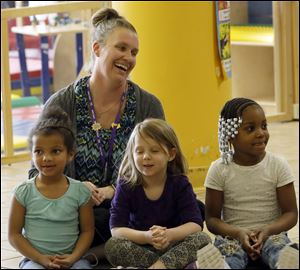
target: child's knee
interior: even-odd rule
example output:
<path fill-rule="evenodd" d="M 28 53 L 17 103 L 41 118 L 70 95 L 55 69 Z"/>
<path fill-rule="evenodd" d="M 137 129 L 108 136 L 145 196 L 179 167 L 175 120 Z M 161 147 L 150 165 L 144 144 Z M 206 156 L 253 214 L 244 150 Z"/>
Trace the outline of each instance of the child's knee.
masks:
<path fill-rule="evenodd" d="M 186 238 L 189 238 L 189 242 L 190 241 L 194 242 L 195 246 L 200 249 L 201 248 L 205 246 L 209 243 L 212 243 L 212 241 L 209 235 L 206 233 L 202 231 L 200 232 L 198 232 L 190 235 Z"/>
<path fill-rule="evenodd" d="M 206 233 L 202 231 L 200 232 L 198 232 L 197 235 L 198 240 L 202 245 L 203 246 L 209 244 L 207 243 L 212 243 L 212 241 L 209 235 Z"/>
<path fill-rule="evenodd" d="M 262 253 L 264 257 L 267 257 L 274 253 L 276 253 L 280 251 L 286 245 L 291 242 L 285 233 L 279 233 L 281 234 L 273 235 L 269 236 L 265 242 L 262 249 Z"/>
<path fill-rule="evenodd" d="M 112 254 L 116 252 L 120 247 L 121 245 L 124 246 L 124 242 L 129 241 L 123 238 L 111 237 L 105 244 L 104 248 L 105 250 L 105 254 Z"/>
<path fill-rule="evenodd" d="M 240 244 L 237 240 L 233 239 L 230 239 L 217 236 L 215 242 L 215 247 L 216 245 L 221 252 L 223 256 L 232 256 L 233 254 L 240 253 L 244 253 L 244 252 Z"/>
<path fill-rule="evenodd" d="M 105 255 L 108 260 L 112 265 L 116 266 L 116 265 L 120 264 L 120 260 L 128 253 L 128 247 L 129 247 L 128 243 L 129 241 L 123 238 L 111 237 L 105 244 Z"/>
<path fill-rule="evenodd" d="M 280 246 L 278 247 L 284 246 L 290 242 L 290 241 L 285 233 L 279 233 L 281 234 L 273 235 L 269 236 L 265 242 L 265 246 L 271 245 L 272 246 Z"/>

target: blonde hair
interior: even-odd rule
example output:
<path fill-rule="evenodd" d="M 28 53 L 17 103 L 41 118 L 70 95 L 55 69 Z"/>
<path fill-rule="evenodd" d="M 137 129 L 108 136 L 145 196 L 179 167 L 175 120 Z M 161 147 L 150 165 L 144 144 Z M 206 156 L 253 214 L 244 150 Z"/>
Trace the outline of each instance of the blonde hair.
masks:
<path fill-rule="evenodd" d="M 98 10 L 91 18 L 92 26 L 92 41 L 98 41 L 103 46 L 106 42 L 107 38 L 115 28 L 122 27 L 131 30 L 132 32 L 137 33 L 137 32 L 133 25 L 123 17 L 119 15 L 117 11 L 111 8 L 106 8 Z"/>
<path fill-rule="evenodd" d="M 117 11 L 111 8 L 104 8 L 99 10 L 92 16 L 91 21 L 92 26 L 91 37 L 91 45 L 96 41 L 103 46 L 105 45 L 108 37 L 115 29 L 120 27 L 128 29 L 137 34 L 137 32 L 133 25 L 123 17 L 119 15 Z M 92 71 L 95 59 L 95 56 L 93 52 L 91 52 L 91 59 L 89 65 L 89 70 Z"/>
<path fill-rule="evenodd" d="M 176 148 L 176 154 L 174 159 L 168 163 L 167 173 L 171 175 L 187 175 L 187 163 L 185 158 L 181 150 L 178 139 L 174 131 L 170 125 L 166 121 L 158 119 L 153 119 L 149 118 L 136 125 L 129 139 L 122 162 L 120 166 L 118 178 L 119 180 L 121 179 L 125 182 L 132 186 L 141 185 L 143 180 L 142 176 L 135 166 L 133 154 L 134 153 L 135 139 L 138 136 L 144 137 L 148 137 L 152 139 L 157 142 L 161 146 L 165 146 L 169 150 Z"/>

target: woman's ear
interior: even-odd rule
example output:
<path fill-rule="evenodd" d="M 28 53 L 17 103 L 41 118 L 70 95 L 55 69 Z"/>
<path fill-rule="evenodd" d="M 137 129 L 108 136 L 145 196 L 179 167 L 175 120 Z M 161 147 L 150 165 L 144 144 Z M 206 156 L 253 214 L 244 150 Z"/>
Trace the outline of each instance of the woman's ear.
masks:
<path fill-rule="evenodd" d="M 171 148 L 169 151 L 169 162 L 175 159 L 177 151 L 176 152 L 176 148 Z"/>
<path fill-rule="evenodd" d="M 94 53 L 98 58 L 100 55 L 101 48 L 99 43 L 98 41 L 94 41 L 92 45 L 92 49 Z"/>

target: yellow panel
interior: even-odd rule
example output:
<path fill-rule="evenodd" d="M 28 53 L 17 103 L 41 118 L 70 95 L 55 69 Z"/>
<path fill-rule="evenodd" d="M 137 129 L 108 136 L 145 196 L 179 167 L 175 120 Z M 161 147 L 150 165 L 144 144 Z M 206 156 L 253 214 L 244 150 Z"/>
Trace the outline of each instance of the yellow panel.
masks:
<path fill-rule="evenodd" d="M 29 139 L 25 136 L 15 136 L 17 135 L 13 136 L 13 148 L 14 150 L 23 149 L 27 148 L 28 144 L 27 139 Z M 4 149 L 4 139 L 2 133 L 1 135 L 1 151 L 5 150 Z"/>
<path fill-rule="evenodd" d="M 11 99 L 17 99 L 21 98 L 21 96 L 16 94 L 11 94 Z"/>
<path fill-rule="evenodd" d="M 263 26 L 232 26 L 231 29 L 231 41 L 242 42 L 247 42 L 266 43 L 266 44 L 273 43 L 274 40 L 273 27 Z"/>
<path fill-rule="evenodd" d="M 37 96 L 42 94 L 42 90 L 41 86 L 36 86 L 38 87 L 31 87 L 31 95 L 37 95 Z M 13 89 L 12 92 L 15 95 L 21 96 L 22 98 L 23 94 L 23 90 L 21 89 Z M 51 85 L 50 86 L 51 88 Z"/>
<path fill-rule="evenodd" d="M 218 55 L 217 44 L 214 1 L 196 2 L 182 1 L 176 2 L 116 1 L 112 1 L 112 7 L 115 8 L 135 26 L 139 35 L 140 51 L 137 60 L 137 65 L 132 74 L 131 78 L 143 88 L 159 97 L 163 104 L 167 120 L 174 128 L 178 136 L 185 155 L 191 168 L 190 177 L 194 187 L 202 186 L 208 167 L 212 161 L 219 157 L 217 135 L 217 123 L 220 110 L 226 100 L 231 97 L 231 80 L 224 81 L 220 76 L 220 63 Z"/>

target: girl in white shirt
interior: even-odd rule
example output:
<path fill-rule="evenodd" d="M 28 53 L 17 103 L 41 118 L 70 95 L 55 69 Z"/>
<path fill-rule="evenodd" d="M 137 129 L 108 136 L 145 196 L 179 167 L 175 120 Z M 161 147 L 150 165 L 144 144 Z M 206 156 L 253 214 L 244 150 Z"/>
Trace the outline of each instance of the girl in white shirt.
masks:
<path fill-rule="evenodd" d="M 287 162 L 283 159 L 275 156 L 265 150 L 269 137 L 266 118 L 263 110 L 259 104 L 252 100 L 243 98 L 236 98 L 227 102 L 223 108 L 219 120 L 219 143 L 221 158 L 212 163 L 205 180 L 206 194 L 206 222 L 208 230 L 216 235 L 214 244 L 218 249 L 210 245 L 198 252 L 198 263 L 200 268 L 214 268 L 208 255 L 210 251 L 214 258 L 218 258 L 215 262 L 222 266 L 222 254 L 225 258 L 225 267 L 240 269 L 246 268 L 249 262 L 260 259 L 271 268 L 290 268 L 299 267 L 299 251 L 289 246 L 291 242 L 287 236 L 287 231 L 296 225 L 298 216 L 293 176 Z"/>

